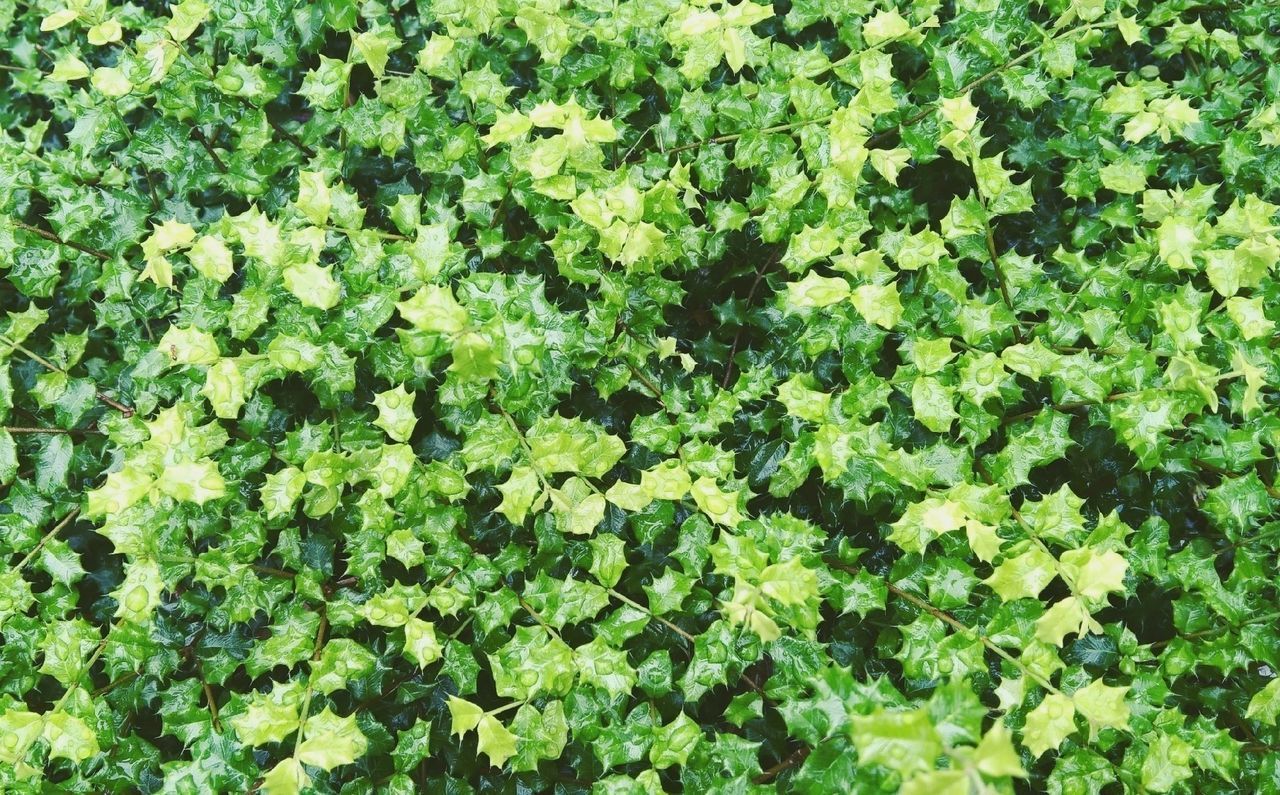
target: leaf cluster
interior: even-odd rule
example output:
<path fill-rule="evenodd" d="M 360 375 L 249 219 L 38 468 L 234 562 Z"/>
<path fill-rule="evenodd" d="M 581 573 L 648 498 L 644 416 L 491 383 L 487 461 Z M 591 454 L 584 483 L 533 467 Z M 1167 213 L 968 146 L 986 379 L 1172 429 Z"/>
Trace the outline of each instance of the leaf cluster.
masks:
<path fill-rule="evenodd" d="M 0 741 L 0 790 L 7 792 L 371 792 L 744 793 L 1275 792 L 1280 785 L 1280 524 L 1276 458 L 1280 442 L 1280 6 L 1266 0 L 778 0 L 317 0 L 191 0 L 113 4 L 103 0 L 0 0 L 0 279 Z"/>

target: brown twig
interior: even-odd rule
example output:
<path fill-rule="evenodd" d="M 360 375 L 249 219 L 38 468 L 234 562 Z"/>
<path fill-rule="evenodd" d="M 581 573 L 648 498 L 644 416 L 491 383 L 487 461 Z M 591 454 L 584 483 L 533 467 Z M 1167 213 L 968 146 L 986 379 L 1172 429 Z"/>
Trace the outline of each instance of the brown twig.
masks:
<path fill-rule="evenodd" d="M 767 134 L 786 131 L 814 124 L 824 123 L 831 120 L 832 114 L 823 117 L 776 125 L 756 130 L 721 135 L 695 142 L 674 147 L 665 151 L 665 154 L 671 154 L 698 148 L 710 144 L 725 143 L 737 140 L 750 132 L 757 132 L 761 134 Z"/>
<path fill-rule="evenodd" d="M 671 154 L 698 148 L 707 145 L 734 141 L 752 132 L 767 133 L 783 132 L 798 128 L 831 121 L 832 115 L 768 127 L 763 129 L 721 135 L 667 149 L 662 154 Z M 956 95 L 964 95 L 1005 71 L 1018 65 L 1037 54 L 1049 43 L 1057 40 L 1060 36 L 1050 36 L 1038 45 L 992 69 L 961 87 Z M 912 126 L 932 114 L 936 110 L 932 105 L 921 109 L 892 127 L 874 134 L 863 145 L 869 149 L 875 147 L 903 129 Z M 1064 36 L 1101 28 L 1114 26 L 1115 22 L 1109 20 L 1081 25 L 1058 34 Z"/>
<path fill-rule="evenodd" d="M 1109 402 L 1113 402 L 1132 397 L 1138 393 L 1125 391 L 1109 394 L 1101 401 L 1071 401 L 1053 404 L 1043 404 L 1037 408 L 1012 415 L 1006 416 L 1003 421 L 1007 423 L 1034 417 L 1046 408 L 1057 411 L 1066 412 L 1074 411 L 1100 405 Z"/>
<path fill-rule="evenodd" d="M 560 638 L 559 633 L 548 625 L 536 610 L 522 597 L 518 597 L 518 601 L 521 607 L 550 635 L 558 639 Z"/>
<path fill-rule="evenodd" d="M 134 408 L 123 404 L 115 400 L 101 391 L 97 391 L 95 396 L 102 402 L 121 413 L 125 419 L 131 418 L 135 412 Z"/>
<path fill-rule="evenodd" d="M 267 115 L 267 119 L 269 124 L 273 129 L 305 155 L 310 158 L 314 158 L 316 154 L 315 150 L 304 143 L 288 130 Z"/>
<path fill-rule="evenodd" d="M 773 257 L 766 259 L 756 270 L 755 276 L 744 302 L 744 312 L 749 309 L 759 286 L 763 280 L 764 275 L 781 259 L 783 249 L 779 248 Z M 744 328 L 740 326 L 735 333 L 727 359 L 725 373 L 722 379 L 721 388 L 727 389 L 734 370 L 734 361 Z"/>
<path fill-rule="evenodd" d="M 950 626 L 962 634 L 975 639 L 1019 670 L 1026 676 L 1034 680 L 1049 692 L 1061 695 L 1061 691 L 1045 678 L 1027 667 L 983 634 L 959 621 L 944 611 L 915 595 L 885 580 L 888 591 Z"/>
<path fill-rule="evenodd" d="M 324 647 L 329 626 L 329 620 L 327 614 L 327 605 L 322 603 L 319 612 L 320 620 L 314 644 L 312 660 L 320 660 L 322 653 Z"/>
<path fill-rule="evenodd" d="M 1000 74 L 1004 71 L 1018 65 L 1038 53 L 1049 43 L 1057 40 L 1058 36 L 1052 36 L 1026 52 L 992 69 L 961 87 L 956 93 L 956 96 L 962 96 Z M 873 135 L 864 146 L 871 149 L 886 138 L 904 128 L 914 125 L 934 112 L 934 107 L 926 107 L 904 120 L 894 127 Z M 1104 27 L 1115 26 L 1115 22 L 1106 21 L 1078 26 L 1065 32 L 1066 35 Z"/>
<path fill-rule="evenodd" d="M 29 358 L 52 372 L 57 372 L 70 377 L 70 373 L 15 341 L 11 340 L 3 335 L 0 335 L 0 342 L 8 344 L 14 349 L 19 351 Z M 95 391 L 96 397 L 102 402 L 120 412 L 126 419 L 133 416 L 135 409 L 118 402 L 101 391 Z"/>
<path fill-rule="evenodd" d="M 16 568 L 19 572 L 23 570 L 46 545 L 51 540 L 59 534 L 78 514 L 80 510 L 78 507 L 72 509 L 43 536 L 38 543 L 20 562 Z"/>
<path fill-rule="evenodd" d="M 158 213 L 161 207 L 161 202 L 155 185 L 154 176 L 150 169 L 142 168 L 145 177 L 149 192 L 152 202 L 153 210 Z"/>
<path fill-rule="evenodd" d="M 227 167 L 208 139 L 198 127 L 192 128 L 192 135 L 202 146 L 210 156 L 220 171 L 224 173 L 229 172 Z"/>
<path fill-rule="evenodd" d="M 1190 460 L 1197 466 L 1217 476 L 1227 478 L 1231 478 L 1234 474 L 1203 459 L 1194 457 Z M 1280 490 L 1273 486 L 1266 485 L 1264 480 L 1264 488 L 1273 499 L 1280 499 Z"/>
<path fill-rule="evenodd" d="M 758 785 L 768 783 L 787 770 L 804 762 L 812 750 L 809 746 L 802 746 L 775 765 L 764 771 L 753 779 L 754 783 Z"/>
<path fill-rule="evenodd" d="M 773 705 L 772 701 L 764 691 L 762 687 L 754 678 L 744 671 L 741 677 L 741 681 L 744 681 L 761 699 L 764 704 L 769 705 Z"/>
<path fill-rule="evenodd" d="M 95 428 L 77 429 L 67 429 L 40 427 L 14 426 L 4 426 L 3 430 L 11 434 L 65 434 L 69 435 L 80 434 L 100 434 L 103 433 Z"/>
<path fill-rule="evenodd" d="M 628 360 L 626 363 L 633 376 L 643 384 L 668 414 L 674 414 L 666 402 L 662 392 L 648 375 Z M 635 333 L 626 322 L 620 317 L 616 320 L 615 340 L 620 332 L 624 332 L 639 344 L 645 344 Z"/>
<path fill-rule="evenodd" d="M 607 592 L 626 604 L 646 614 L 655 619 L 692 644 L 696 642 L 695 637 L 677 625 L 661 616 L 654 613 L 648 608 L 633 600 L 615 589 L 611 589 Z"/>
<path fill-rule="evenodd" d="M 632 154 L 644 138 L 653 130 L 656 125 L 651 125 L 645 129 L 624 155 L 622 159 L 624 163 L 628 162 Z"/>
<path fill-rule="evenodd" d="M 961 634 L 978 641 L 984 646 L 1020 671 L 1023 675 L 1036 682 L 1049 692 L 1061 695 L 1061 691 L 1047 679 L 1026 666 L 1019 660 L 982 633 L 959 621 L 949 614 L 925 600 L 899 587 L 885 578 L 884 583 L 889 592 L 945 623 Z M 863 570 L 858 567 L 849 565 L 840 560 L 824 557 L 824 561 L 827 565 L 855 575 Z"/>
<path fill-rule="evenodd" d="M 266 575 L 283 579 L 292 579 L 297 575 L 286 570 L 256 564 L 252 564 L 250 568 L 254 571 Z"/>
<path fill-rule="evenodd" d="M 294 754 L 296 756 L 304 738 L 309 711 L 313 693 L 314 679 L 309 676 L 301 707 L 301 713 L 297 731 L 295 735 Z M 318 661 L 321 657 L 329 625 L 327 613 L 327 603 L 322 602 L 317 610 L 320 619 L 314 643 L 312 661 Z"/>
<path fill-rule="evenodd" d="M 474 616 L 469 614 L 465 620 L 453 631 L 447 634 L 447 637 L 451 640 L 456 640 L 467 628 L 472 623 Z"/>
<path fill-rule="evenodd" d="M 1014 317 L 1013 330 L 1015 341 L 1021 345 L 1026 340 L 1018 323 L 1017 310 L 1012 299 L 997 248 L 988 208 L 984 198 L 982 204 L 986 246 L 994 271 L 999 291 L 1003 301 Z"/>
<path fill-rule="evenodd" d="M 316 153 L 313 149 L 305 144 L 292 133 L 286 129 L 264 112 L 264 116 L 269 124 L 274 130 L 308 157 L 314 157 Z M 198 62 L 184 49 L 179 48 L 179 55 L 188 61 L 189 66 L 210 80 L 215 76 L 210 68 Z M 237 97 L 241 104 L 252 111 L 263 110 L 244 97 Z M 347 60 L 352 59 L 349 51 Z"/>
<path fill-rule="evenodd" d="M 217 703 L 211 687 L 208 682 L 202 679 L 201 683 L 206 702 L 211 716 L 211 722 L 215 732 L 221 732 Z"/>
<path fill-rule="evenodd" d="M 105 252 L 88 247 L 72 241 L 65 240 L 53 232 L 19 221 L 13 220 L 13 225 L 18 228 L 57 244 L 65 246 L 95 257 L 101 261 L 109 261 L 112 257 Z"/>
<path fill-rule="evenodd" d="M 119 686 L 128 682 L 140 676 L 139 672 L 135 671 L 131 671 L 122 675 L 115 680 L 91 692 L 91 697 L 95 699 L 105 694 Z"/>
<path fill-rule="evenodd" d="M 630 362 L 626 362 L 628 367 L 632 373 L 652 394 L 655 399 L 670 413 L 667 407 L 662 393 L 646 374 Z"/>

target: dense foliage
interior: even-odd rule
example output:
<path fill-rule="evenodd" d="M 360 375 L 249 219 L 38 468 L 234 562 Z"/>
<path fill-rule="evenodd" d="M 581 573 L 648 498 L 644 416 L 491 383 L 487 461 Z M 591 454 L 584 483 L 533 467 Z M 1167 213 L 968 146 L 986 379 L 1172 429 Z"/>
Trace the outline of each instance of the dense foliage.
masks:
<path fill-rule="evenodd" d="M 1268 0 L 792 0 L 394 0 L 0 1 L 5 56 L 0 64 L 0 485 L 0 789 L 6 792 L 805 792 L 1280 792 L 1280 516 L 1276 516 L 1280 357 L 1280 6 Z"/>

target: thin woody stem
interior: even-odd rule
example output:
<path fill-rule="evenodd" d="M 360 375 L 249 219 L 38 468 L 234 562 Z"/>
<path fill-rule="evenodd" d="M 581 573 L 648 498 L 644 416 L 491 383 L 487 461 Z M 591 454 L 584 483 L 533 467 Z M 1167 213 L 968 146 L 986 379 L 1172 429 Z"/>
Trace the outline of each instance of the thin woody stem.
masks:
<path fill-rule="evenodd" d="M 1058 695 L 1064 695 L 1059 689 L 1041 675 L 1035 672 L 984 635 L 969 627 L 943 611 L 917 596 L 890 583 L 886 582 L 887 589 L 892 593 L 947 624 L 957 631 L 978 641 L 1016 668 L 1026 676 L 1035 681 L 1048 691 Z"/>
<path fill-rule="evenodd" d="M 559 633 L 554 629 L 548 625 L 542 617 L 523 597 L 519 597 L 518 601 L 521 607 L 546 631 L 555 638 L 560 639 Z"/>
<path fill-rule="evenodd" d="M 1020 326 L 1017 321 L 1017 309 L 1013 302 L 1006 277 L 997 248 L 990 212 L 985 199 L 981 199 L 983 211 L 983 223 L 987 250 L 995 273 L 997 284 L 1002 300 L 1014 317 L 1012 328 L 1015 340 L 1020 344 L 1025 343 L 1025 337 Z"/>
<path fill-rule="evenodd" d="M 301 707 L 301 714 L 295 738 L 294 755 L 296 757 L 305 735 L 305 726 L 310 708 L 310 704 L 313 692 L 314 677 L 309 677 Z M 312 661 L 318 661 L 322 654 L 329 625 L 327 613 L 327 605 L 322 603 L 319 612 L 320 620 L 313 647 Z"/>
<path fill-rule="evenodd" d="M 3 426 L 3 430 L 8 433 L 20 435 L 31 434 L 67 435 L 84 434 L 101 434 L 102 432 L 94 428 L 78 429 L 66 429 L 46 427 L 14 426 Z"/>
<path fill-rule="evenodd" d="M 1044 677 L 1033 671 L 983 634 L 961 622 L 949 614 L 917 596 L 885 579 L 886 589 L 921 610 L 944 622 L 960 633 L 979 641 L 983 645 L 1012 665 L 1027 677 L 1035 681 L 1048 691 L 1055 694 L 1063 695 L 1061 691 Z M 825 559 L 828 565 L 850 573 L 857 573 L 860 569 L 832 559 Z"/>
<path fill-rule="evenodd" d="M 609 593 L 628 605 L 648 615 L 652 618 L 658 621 L 691 643 L 695 643 L 696 638 L 672 622 L 660 616 L 655 614 L 648 608 L 635 601 L 618 591 L 611 588 Z"/>
<path fill-rule="evenodd" d="M 50 371 L 69 376 L 67 371 L 56 365 L 17 342 L 10 339 L 4 335 L 0 335 L 0 342 L 5 344 L 22 353 L 30 359 Z M 100 390 L 95 390 L 95 394 L 99 401 L 120 412 L 126 419 L 132 417 L 135 412 L 134 408 L 121 403 L 107 395 Z"/>
<path fill-rule="evenodd" d="M 30 225 L 20 221 L 13 220 L 12 224 L 16 227 L 54 243 L 68 247 L 92 256 L 102 261 L 109 261 L 112 257 L 105 252 L 91 248 L 75 242 L 66 240 L 51 231 Z"/>
<path fill-rule="evenodd" d="M 1112 27 L 1117 23 L 1111 21 L 1104 21 L 1077 26 L 1048 37 L 1041 43 L 1008 61 L 992 69 L 961 87 L 956 95 L 962 95 L 978 87 L 1002 73 L 1024 62 L 1038 53 L 1049 44 L 1063 37 L 1096 29 Z M 662 153 L 669 154 L 695 149 L 712 144 L 733 142 L 751 133 L 763 134 L 785 132 L 811 125 L 829 122 L 834 114 L 768 127 L 762 129 L 720 135 L 667 149 Z M 935 108 L 930 105 L 909 116 L 893 127 L 874 134 L 865 143 L 866 148 L 871 148 L 903 129 L 914 125 L 935 112 Z"/>
<path fill-rule="evenodd" d="M 783 772 L 804 762 L 813 750 L 808 746 L 802 746 L 777 764 L 764 771 L 753 780 L 755 784 L 766 784 L 779 776 Z"/>
<path fill-rule="evenodd" d="M 16 568 L 21 572 L 47 544 L 47 543 L 58 535 L 79 513 L 80 509 L 78 507 L 72 509 L 43 536 L 38 543 L 20 562 Z"/>

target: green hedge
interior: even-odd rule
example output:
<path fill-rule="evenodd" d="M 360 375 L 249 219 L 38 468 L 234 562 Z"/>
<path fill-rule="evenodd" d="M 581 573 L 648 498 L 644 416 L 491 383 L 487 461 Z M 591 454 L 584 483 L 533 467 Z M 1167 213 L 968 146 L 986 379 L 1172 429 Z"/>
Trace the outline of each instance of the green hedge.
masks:
<path fill-rule="evenodd" d="M 1268 0 L 740 0 L 181 0 L 0 0 L 0 422 L 0 790 L 7 792 L 757 793 L 1280 792 L 1280 488 L 1280 335 L 1280 6 Z"/>

